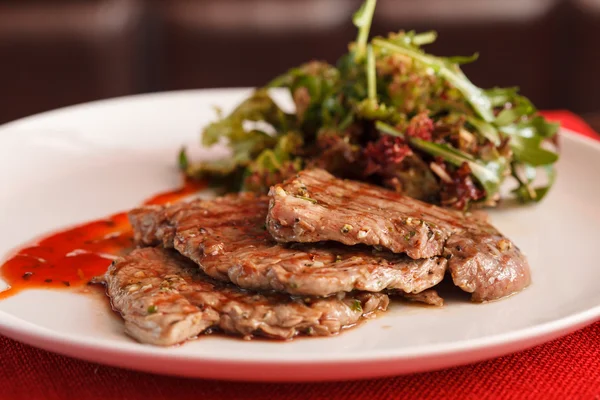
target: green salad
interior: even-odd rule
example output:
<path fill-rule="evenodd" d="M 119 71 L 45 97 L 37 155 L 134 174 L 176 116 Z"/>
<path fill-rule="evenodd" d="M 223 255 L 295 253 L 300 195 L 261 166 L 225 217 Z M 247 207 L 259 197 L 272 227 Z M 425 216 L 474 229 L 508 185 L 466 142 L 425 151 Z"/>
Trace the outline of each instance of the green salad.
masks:
<path fill-rule="evenodd" d="M 265 87 L 257 89 L 228 115 L 206 127 L 202 135 L 202 145 L 212 146 L 225 140 L 232 153 L 231 157 L 213 162 L 191 163 L 183 149 L 179 156 L 180 167 L 189 177 L 226 182 L 230 190 L 265 192 L 273 185 L 305 168 L 323 168 L 340 177 L 371 182 L 422 200 L 464 210 L 474 205 L 495 206 L 500 198 L 500 186 L 508 179 L 515 179 L 514 196 L 523 202 L 540 201 L 554 182 L 554 164 L 558 158 L 556 143 L 557 125 L 546 121 L 528 99 L 519 94 L 517 88 L 482 89 L 474 85 L 460 69 L 460 65 L 476 61 L 477 56 L 438 57 L 425 52 L 422 47 L 436 41 L 436 32 L 401 31 L 382 37 L 368 38 L 376 0 L 367 0 L 354 15 L 353 22 L 358 31 L 356 39 L 335 66 L 321 61 L 312 61 L 294 68 L 275 78 Z M 273 87 L 288 90 L 295 105 L 294 113 L 284 112 L 269 95 Z"/>

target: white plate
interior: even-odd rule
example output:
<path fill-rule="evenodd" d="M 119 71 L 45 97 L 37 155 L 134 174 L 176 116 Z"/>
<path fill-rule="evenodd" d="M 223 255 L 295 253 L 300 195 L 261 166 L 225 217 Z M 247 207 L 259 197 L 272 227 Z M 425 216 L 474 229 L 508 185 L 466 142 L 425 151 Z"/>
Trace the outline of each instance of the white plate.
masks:
<path fill-rule="evenodd" d="M 494 303 L 477 304 L 451 299 L 444 308 L 437 309 L 397 304 L 385 315 L 333 338 L 303 339 L 284 343 L 259 340 L 250 342 L 209 336 L 178 347 L 160 348 L 138 344 L 123 334 L 121 321 L 112 315 L 103 299 L 61 291 L 26 291 L 0 302 L 0 333 L 37 347 L 79 358 L 112 365 L 160 373 L 198 377 L 274 381 L 284 380 L 307 381 L 376 377 L 442 368 L 486 359 L 521 350 L 568 333 L 600 318 L 600 270 L 597 259 L 600 186 L 596 171 L 600 171 L 600 144 L 563 131 L 559 179 L 547 199 L 540 205 L 492 211 L 492 221 L 525 251 L 533 268 L 533 285 L 522 293 Z M 175 166 L 175 154 L 184 142 L 197 144 L 201 126 L 214 119 L 213 105 L 222 106 L 226 111 L 247 94 L 248 90 L 209 90 L 145 95 L 86 104 L 38 115 L 0 127 L 0 256 L 45 232 L 131 208 L 153 193 L 176 187 L 180 181 Z"/>

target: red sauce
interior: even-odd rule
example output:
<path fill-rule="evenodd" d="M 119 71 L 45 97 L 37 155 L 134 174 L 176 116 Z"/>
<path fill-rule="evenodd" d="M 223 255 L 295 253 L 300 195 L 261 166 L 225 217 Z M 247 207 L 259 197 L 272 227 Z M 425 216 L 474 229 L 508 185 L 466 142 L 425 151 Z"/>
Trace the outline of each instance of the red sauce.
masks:
<path fill-rule="evenodd" d="M 103 275 L 114 257 L 125 254 L 133 247 L 131 227 L 128 222 L 126 213 L 122 212 L 109 217 L 86 223 L 45 237 L 23 248 L 6 261 L 0 268 L 1 277 L 11 288 L 0 293 L 0 299 L 11 296 L 22 290 L 36 288 L 65 288 L 86 285 L 93 277 Z M 179 200 L 202 189 L 206 186 L 204 182 L 187 180 L 182 188 L 159 194 L 147 200 L 143 204 L 164 204 Z"/>

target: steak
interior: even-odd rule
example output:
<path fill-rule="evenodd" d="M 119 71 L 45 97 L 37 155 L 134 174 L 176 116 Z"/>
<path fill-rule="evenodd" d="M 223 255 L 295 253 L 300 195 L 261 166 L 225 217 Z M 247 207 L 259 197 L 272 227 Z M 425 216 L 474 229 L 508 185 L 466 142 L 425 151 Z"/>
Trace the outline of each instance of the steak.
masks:
<path fill-rule="evenodd" d="M 324 336 L 333 335 L 369 316 L 376 311 L 386 309 L 390 299 L 383 293 L 362 293 L 344 294 L 328 298 L 295 298 L 285 294 L 248 292 L 232 285 L 213 280 L 201 273 L 195 264 L 173 251 L 159 248 L 144 248 L 135 250 L 127 256 L 113 263 L 105 275 L 106 288 L 113 308 L 121 314 L 125 321 L 126 332 L 140 342 L 164 346 L 176 344 L 194 337 L 211 328 L 217 328 L 228 334 L 240 335 L 246 338 L 258 335 L 279 339 L 289 339 L 297 335 Z"/>
<path fill-rule="evenodd" d="M 267 222 L 267 227 L 273 238 L 280 242 L 315 242 L 327 240 L 335 241 L 348 245 L 364 244 L 388 249 L 395 253 L 404 253 L 415 259 L 442 255 L 449 259 L 448 267 L 457 286 L 470 293 L 475 301 L 493 300 L 517 292 L 530 284 L 529 265 L 520 250 L 509 240 L 483 219 L 466 215 L 458 211 L 441 208 L 370 184 L 336 178 L 324 170 L 314 169 L 301 171 L 293 178 L 271 188 L 270 195 L 271 199 Z"/>
<path fill-rule="evenodd" d="M 212 200 L 198 200 L 166 206 L 150 206 L 134 210 L 128 215 L 134 230 L 135 241 L 143 245 L 161 245 L 167 248 L 174 248 L 198 264 L 205 273 L 214 278 L 235 283 L 239 287 L 256 290 L 274 290 L 299 295 L 327 296 L 341 292 L 350 292 L 354 290 L 377 292 L 387 289 L 394 289 L 409 293 L 418 293 L 435 285 L 443 279 L 448 261 L 442 257 L 414 260 L 403 255 L 380 251 L 364 246 L 347 247 L 333 242 L 321 244 L 297 244 L 285 245 L 275 242 L 265 227 L 269 201 L 267 196 L 247 194 L 230 195 Z"/>
<path fill-rule="evenodd" d="M 275 186 L 270 190 L 271 202 L 267 220 L 267 227 L 273 238 L 280 242 L 316 242 L 326 240 L 332 240 L 348 245 L 362 244 L 386 248 L 395 253 L 405 253 L 415 259 L 431 257 L 442 254 L 445 242 L 453 231 L 447 227 L 456 220 L 455 213 L 449 213 L 437 207 L 385 189 L 356 181 L 338 179 L 324 170 L 314 169 L 300 172 L 296 177 Z"/>
<path fill-rule="evenodd" d="M 416 294 L 410 293 L 403 294 L 402 297 L 409 301 L 414 302 L 423 303 L 428 305 L 439 306 L 443 306 L 444 302 L 443 298 L 439 295 L 437 291 L 433 289 L 428 289 L 424 291 Z"/>
<path fill-rule="evenodd" d="M 498 299 L 520 291 L 531 284 L 531 275 L 529 265 L 526 258 L 516 245 L 498 232 L 480 232 L 473 230 L 469 230 L 464 234 L 452 235 L 446 244 L 445 253 L 449 260 L 448 268 L 451 274 L 454 284 L 472 295 L 472 301 L 485 301 Z"/>

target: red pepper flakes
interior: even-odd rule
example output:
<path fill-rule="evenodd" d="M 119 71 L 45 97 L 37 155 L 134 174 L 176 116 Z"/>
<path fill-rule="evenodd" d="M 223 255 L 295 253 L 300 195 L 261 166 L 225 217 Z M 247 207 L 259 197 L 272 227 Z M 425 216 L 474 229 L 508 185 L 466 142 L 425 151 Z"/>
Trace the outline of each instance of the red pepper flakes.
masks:
<path fill-rule="evenodd" d="M 421 112 L 415 116 L 411 119 L 405 133 L 409 136 L 422 139 L 427 141 L 431 141 L 432 137 L 432 133 L 434 129 L 434 124 L 432 120 L 428 116 L 427 112 Z"/>
<path fill-rule="evenodd" d="M 364 174 L 367 176 L 386 169 L 390 165 L 395 164 L 399 164 L 403 161 L 405 157 L 411 155 L 412 151 L 403 138 L 387 135 L 383 135 L 375 142 L 370 142 L 364 151 L 364 155 L 367 161 L 367 166 Z"/>

